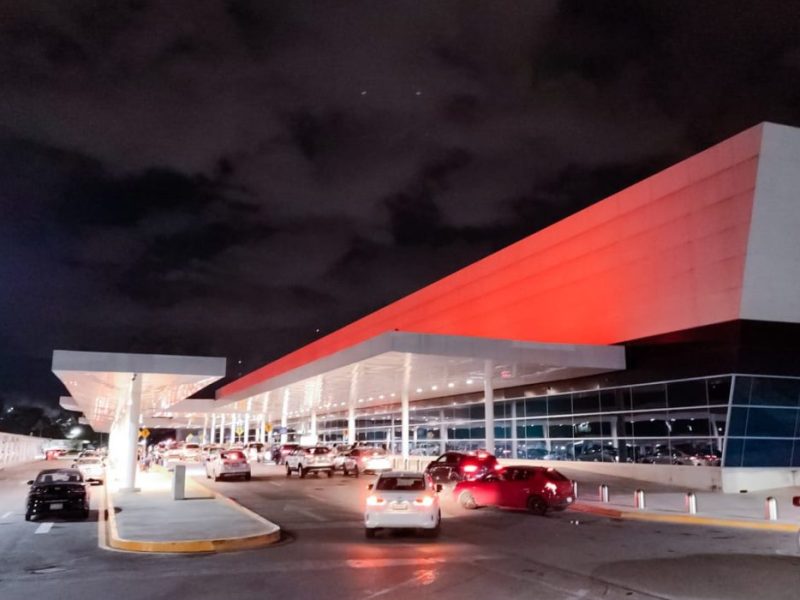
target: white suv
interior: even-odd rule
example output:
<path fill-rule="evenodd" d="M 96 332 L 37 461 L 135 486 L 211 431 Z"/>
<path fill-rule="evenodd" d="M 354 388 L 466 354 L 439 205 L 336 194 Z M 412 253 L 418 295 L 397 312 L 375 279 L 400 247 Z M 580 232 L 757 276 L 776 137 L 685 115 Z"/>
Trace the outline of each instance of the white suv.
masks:
<path fill-rule="evenodd" d="M 307 447 L 293 450 L 285 457 L 286 469 L 286 476 L 290 477 L 293 471 L 297 471 L 301 479 L 304 478 L 308 472 L 313 472 L 326 471 L 328 476 L 332 478 L 334 470 L 333 459 L 333 454 L 329 448 L 325 447 Z"/>
<path fill-rule="evenodd" d="M 441 514 L 438 494 L 441 490 L 441 485 L 435 484 L 428 474 L 412 472 L 390 472 L 381 473 L 375 483 L 368 486 L 371 493 L 367 496 L 364 515 L 365 533 L 367 538 L 373 538 L 379 529 L 418 529 L 435 538 L 440 533 Z"/>

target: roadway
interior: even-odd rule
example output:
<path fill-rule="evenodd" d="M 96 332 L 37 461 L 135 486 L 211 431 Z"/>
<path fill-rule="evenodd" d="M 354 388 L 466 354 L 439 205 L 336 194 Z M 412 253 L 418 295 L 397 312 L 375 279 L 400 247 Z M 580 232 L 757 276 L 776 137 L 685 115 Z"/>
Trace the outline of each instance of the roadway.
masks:
<path fill-rule="evenodd" d="M 136 599 L 216 599 L 254 594 L 264 598 L 306 599 L 405 599 L 409 597 L 464 600 L 504 598 L 630 598 L 746 598 L 795 599 L 800 588 L 800 556 L 796 535 L 622 521 L 567 511 L 542 518 L 516 512 L 487 509 L 464 511 L 444 495 L 442 536 L 435 541 L 409 535 L 381 535 L 377 540 L 364 539 L 360 510 L 370 478 L 287 477 L 280 467 L 255 464 L 253 481 L 212 482 L 201 477 L 201 481 L 282 526 L 287 538 L 276 546 L 260 550 L 212 555 L 141 555 L 104 550 L 98 546 L 97 512 L 85 522 L 26 523 L 22 518 L 27 481 L 42 464 L 0 471 L 0 599 L 9 600 L 55 597 L 65 600 L 93 598 Z M 95 488 L 94 501 L 99 501 L 103 488 Z"/>

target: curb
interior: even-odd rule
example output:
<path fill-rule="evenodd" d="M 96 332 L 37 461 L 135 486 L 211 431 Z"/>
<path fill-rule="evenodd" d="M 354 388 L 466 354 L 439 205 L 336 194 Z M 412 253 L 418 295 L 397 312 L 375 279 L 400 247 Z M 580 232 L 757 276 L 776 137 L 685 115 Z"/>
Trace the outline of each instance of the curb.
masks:
<path fill-rule="evenodd" d="M 106 542 L 109 547 L 119 550 L 141 553 L 202 553 L 235 551 L 262 548 L 279 542 L 281 538 L 281 530 L 279 526 L 267 520 L 232 500 L 212 490 L 200 486 L 214 494 L 215 498 L 225 501 L 243 513 L 269 527 L 271 531 L 250 536 L 188 540 L 132 540 L 120 537 L 111 493 L 106 486 Z"/>
<path fill-rule="evenodd" d="M 707 517 L 692 515 L 676 515 L 643 511 L 630 511 L 603 507 L 581 502 L 576 502 L 571 506 L 571 510 L 603 516 L 613 519 L 655 522 L 689 525 L 723 527 L 787 533 L 797 533 L 800 529 L 800 524 L 751 521 L 739 519 Z"/>

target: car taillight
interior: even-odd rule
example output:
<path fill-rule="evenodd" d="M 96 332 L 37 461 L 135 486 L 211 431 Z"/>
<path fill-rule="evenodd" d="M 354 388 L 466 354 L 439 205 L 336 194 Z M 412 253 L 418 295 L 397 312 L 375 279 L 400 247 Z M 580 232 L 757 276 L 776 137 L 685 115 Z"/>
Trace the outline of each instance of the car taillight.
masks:
<path fill-rule="evenodd" d="M 488 453 L 484 452 L 479 452 L 478 451 L 477 456 L 479 459 L 485 459 L 488 455 Z"/>
<path fill-rule="evenodd" d="M 477 472 L 478 468 L 478 466 L 473 464 L 471 464 L 463 466 L 462 470 L 466 473 L 473 473 Z"/>
<path fill-rule="evenodd" d="M 432 506 L 434 502 L 434 498 L 431 496 L 424 496 L 419 498 L 418 498 L 413 501 L 414 505 L 419 506 L 423 506 L 427 507 Z"/>
<path fill-rule="evenodd" d="M 497 463 L 498 464 L 495 464 L 494 468 L 496 471 L 500 471 L 503 470 L 504 467 L 501 464 Z"/>
<path fill-rule="evenodd" d="M 372 506 L 376 506 L 384 504 L 386 501 L 382 498 L 378 496 L 374 495 L 371 495 L 367 497 L 367 505 Z"/>

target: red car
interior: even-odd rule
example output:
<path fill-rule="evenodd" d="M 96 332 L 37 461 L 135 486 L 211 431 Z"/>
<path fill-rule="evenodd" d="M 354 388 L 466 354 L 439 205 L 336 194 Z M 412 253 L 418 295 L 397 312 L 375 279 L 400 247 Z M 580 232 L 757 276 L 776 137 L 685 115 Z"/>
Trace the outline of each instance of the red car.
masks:
<path fill-rule="evenodd" d="M 483 450 L 466 453 L 456 452 L 447 452 L 428 464 L 425 470 L 432 478 L 435 483 L 446 483 L 451 481 L 472 480 L 481 478 L 502 468 L 497 461 L 495 456 Z"/>
<path fill-rule="evenodd" d="M 526 509 L 535 514 L 543 515 L 549 510 L 564 511 L 574 500 L 572 482 L 553 468 L 530 466 L 510 466 L 497 473 L 490 473 L 479 479 L 472 481 L 461 481 L 454 487 L 454 497 L 464 508 L 473 509 L 482 506 L 493 506 Z"/>

